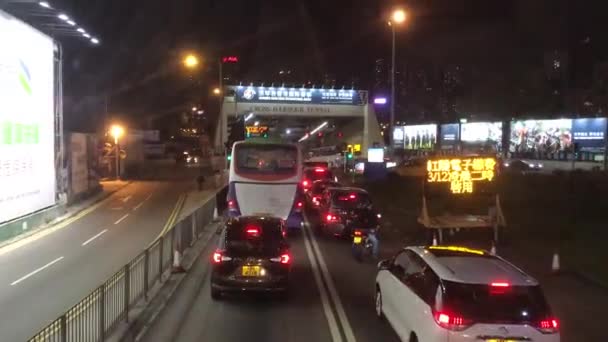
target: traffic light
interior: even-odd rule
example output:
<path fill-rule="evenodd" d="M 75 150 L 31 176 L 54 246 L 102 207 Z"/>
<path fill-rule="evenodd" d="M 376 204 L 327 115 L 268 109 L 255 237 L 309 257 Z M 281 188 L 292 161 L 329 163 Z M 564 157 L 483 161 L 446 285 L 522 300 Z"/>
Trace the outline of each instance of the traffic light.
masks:
<path fill-rule="evenodd" d="M 227 160 L 230 161 L 231 161 L 231 156 L 229 153 L 227 156 Z"/>
<path fill-rule="evenodd" d="M 353 153 L 350 153 L 350 151 L 347 155 L 347 159 L 353 159 Z"/>

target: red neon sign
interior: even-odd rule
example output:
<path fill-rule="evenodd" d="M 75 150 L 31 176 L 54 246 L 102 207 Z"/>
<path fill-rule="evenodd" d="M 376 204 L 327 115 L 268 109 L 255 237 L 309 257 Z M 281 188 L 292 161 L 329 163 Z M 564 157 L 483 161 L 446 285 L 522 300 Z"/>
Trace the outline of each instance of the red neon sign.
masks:
<path fill-rule="evenodd" d="M 237 63 L 238 61 L 238 57 L 236 56 L 224 56 L 226 57 L 222 57 L 222 62 L 225 63 Z"/>

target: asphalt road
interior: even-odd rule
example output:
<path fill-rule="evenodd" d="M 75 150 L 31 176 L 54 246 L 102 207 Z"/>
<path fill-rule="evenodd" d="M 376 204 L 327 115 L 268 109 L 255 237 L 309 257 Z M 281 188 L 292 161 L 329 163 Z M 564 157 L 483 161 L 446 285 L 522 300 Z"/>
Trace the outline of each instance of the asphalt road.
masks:
<path fill-rule="evenodd" d="M 177 342 L 200 341 L 341 341 L 349 342 L 360 341 L 399 341 L 389 324 L 375 318 L 373 300 L 374 280 L 376 267 L 374 262 L 359 264 L 351 256 L 349 242 L 317 236 L 308 228 L 303 232 L 290 237 L 293 266 L 290 277 L 290 294 L 287 300 L 267 296 L 249 295 L 226 297 L 219 301 L 213 301 L 210 296 L 209 277 L 209 259 L 217 242 L 217 237 L 205 248 L 174 296 L 144 337 L 144 341 L 173 341 Z"/>
<path fill-rule="evenodd" d="M 90 212 L 67 225 L 39 239 L 31 239 L 18 248 L 11 246 L 0 250 L 0 309 L 0 341 L 22 341 L 29 338 L 88 294 L 139 253 L 159 235 L 168 220 L 180 197 L 192 185 L 184 182 L 167 182 L 149 181 L 132 183 L 90 208 Z"/>

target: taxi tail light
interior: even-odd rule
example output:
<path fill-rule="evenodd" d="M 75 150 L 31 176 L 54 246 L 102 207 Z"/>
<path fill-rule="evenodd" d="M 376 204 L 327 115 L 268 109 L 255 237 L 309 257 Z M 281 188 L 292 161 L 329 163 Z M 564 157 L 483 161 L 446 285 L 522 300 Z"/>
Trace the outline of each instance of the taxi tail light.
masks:
<path fill-rule="evenodd" d="M 454 331 L 459 331 L 464 330 L 473 324 L 473 320 L 467 319 L 460 315 L 454 313 L 450 313 L 438 311 L 434 313 L 434 317 L 437 324 L 443 328 Z"/>
<path fill-rule="evenodd" d="M 303 203 L 302 201 L 298 201 L 296 205 L 297 208 L 301 208 L 303 207 Z"/>
<path fill-rule="evenodd" d="M 302 186 L 306 188 L 310 186 L 311 185 L 309 181 L 307 180 L 303 180 L 302 182 Z"/>
<path fill-rule="evenodd" d="M 549 318 L 541 320 L 536 327 L 541 333 L 546 334 L 551 334 L 558 333 L 559 331 L 559 321 L 555 318 Z"/>
<path fill-rule="evenodd" d="M 362 232 L 359 230 L 355 230 L 354 233 L 355 236 L 362 236 Z"/>
<path fill-rule="evenodd" d="M 290 264 L 291 262 L 291 257 L 288 253 L 284 253 L 279 256 L 280 257 L 271 258 L 270 261 L 273 262 L 277 262 L 283 264 Z"/>
<path fill-rule="evenodd" d="M 315 171 L 315 173 L 324 173 L 326 170 L 322 168 L 317 168 L 313 171 Z"/>
<path fill-rule="evenodd" d="M 232 260 L 232 258 L 223 254 L 220 250 L 218 250 L 214 252 L 212 256 L 212 262 L 215 264 L 220 264 L 220 263 Z"/>
<path fill-rule="evenodd" d="M 336 215 L 329 213 L 325 216 L 326 222 L 334 222 L 338 221 L 338 217 Z"/>

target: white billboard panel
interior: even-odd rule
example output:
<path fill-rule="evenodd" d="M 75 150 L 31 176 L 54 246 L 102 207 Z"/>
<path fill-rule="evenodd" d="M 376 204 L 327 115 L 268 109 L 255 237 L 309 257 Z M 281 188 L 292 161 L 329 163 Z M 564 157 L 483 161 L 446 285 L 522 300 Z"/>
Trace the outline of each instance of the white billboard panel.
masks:
<path fill-rule="evenodd" d="M 53 41 L 48 37 L 22 22 L 0 11 L 0 222 L 7 221 L 55 204 L 54 129 L 54 100 Z"/>

